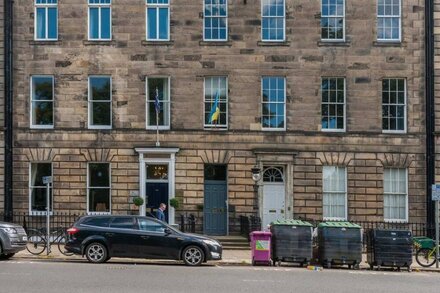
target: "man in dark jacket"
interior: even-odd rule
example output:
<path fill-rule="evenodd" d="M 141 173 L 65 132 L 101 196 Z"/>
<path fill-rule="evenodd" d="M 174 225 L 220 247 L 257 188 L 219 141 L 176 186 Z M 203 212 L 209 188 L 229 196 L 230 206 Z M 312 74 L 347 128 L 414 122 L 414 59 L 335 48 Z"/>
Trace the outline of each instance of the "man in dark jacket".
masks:
<path fill-rule="evenodd" d="M 156 217 L 160 220 L 166 222 L 166 220 L 164 212 L 166 209 L 166 204 L 163 203 L 162 202 L 156 212 Z"/>

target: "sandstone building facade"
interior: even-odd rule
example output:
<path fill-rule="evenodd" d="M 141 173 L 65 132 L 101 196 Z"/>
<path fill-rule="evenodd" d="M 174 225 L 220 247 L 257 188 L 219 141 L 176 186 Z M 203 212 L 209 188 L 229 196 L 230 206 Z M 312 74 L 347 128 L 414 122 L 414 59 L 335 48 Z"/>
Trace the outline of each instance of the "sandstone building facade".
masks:
<path fill-rule="evenodd" d="M 326 0 L 320 1 L 298 0 L 261 1 L 215 0 L 88 0 L 15 0 L 14 5 L 14 209 L 38 214 L 44 211 L 42 176 L 53 175 L 52 210 L 82 213 L 125 213 L 135 211 L 130 199 L 138 195 L 146 200 L 140 214 L 176 197 L 184 204 L 177 210 L 169 208 L 169 221 L 173 222 L 179 214 L 195 214 L 201 230 L 209 234 L 226 234 L 232 231 L 238 215 L 258 215 L 265 225 L 275 218 L 343 219 L 365 221 L 426 222 L 424 31 L 424 0 L 382 0 L 362 1 Z M 156 96 L 159 100 L 160 146 L 156 146 Z M 251 170 L 255 165 L 261 169 L 262 179 L 254 183 Z M 218 106 L 218 119 L 211 119 Z"/>

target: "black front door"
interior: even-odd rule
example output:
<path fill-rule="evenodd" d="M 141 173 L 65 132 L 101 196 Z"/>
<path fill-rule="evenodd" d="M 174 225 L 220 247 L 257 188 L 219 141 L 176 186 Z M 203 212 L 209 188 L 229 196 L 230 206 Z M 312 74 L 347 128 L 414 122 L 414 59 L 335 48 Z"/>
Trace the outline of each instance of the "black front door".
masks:
<path fill-rule="evenodd" d="M 169 195 L 169 190 L 168 183 L 164 183 L 148 182 L 146 184 L 146 198 L 147 196 L 146 206 L 147 210 L 151 210 L 153 211 L 153 215 L 156 216 L 156 211 L 159 207 L 160 203 L 164 203 L 168 205 Z M 165 217 L 167 223 L 169 221 L 168 214 L 168 206 L 165 212 Z"/>

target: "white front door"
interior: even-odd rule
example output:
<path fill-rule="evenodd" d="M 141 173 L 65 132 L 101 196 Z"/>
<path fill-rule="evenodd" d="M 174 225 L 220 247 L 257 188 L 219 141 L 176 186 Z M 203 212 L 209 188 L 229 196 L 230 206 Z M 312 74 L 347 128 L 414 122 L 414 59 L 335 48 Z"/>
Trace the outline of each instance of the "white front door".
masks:
<path fill-rule="evenodd" d="M 263 180 L 263 207 L 262 228 L 267 230 L 267 225 L 274 221 L 281 219 L 285 219 L 285 186 L 283 173 L 283 169 L 279 167 L 273 167 L 265 169 Z"/>

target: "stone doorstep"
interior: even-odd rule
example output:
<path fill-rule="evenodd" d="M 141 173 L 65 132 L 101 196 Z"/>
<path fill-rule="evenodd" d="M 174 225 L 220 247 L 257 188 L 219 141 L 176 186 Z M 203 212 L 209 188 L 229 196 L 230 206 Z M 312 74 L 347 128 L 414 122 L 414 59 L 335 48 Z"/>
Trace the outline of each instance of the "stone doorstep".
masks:
<path fill-rule="evenodd" d="M 85 258 L 77 255 L 69 256 L 65 256 L 57 252 L 48 256 L 44 254 L 38 256 L 32 255 L 24 251 L 23 251 L 16 254 L 13 259 L 16 258 L 24 260 L 50 261 L 59 262 L 76 262 L 85 261 Z M 250 257 L 250 250 L 245 250 L 239 251 L 235 250 L 231 251 L 225 250 L 224 253 L 228 254 L 230 253 L 234 255 L 232 256 L 224 258 L 220 261 L 209 261 L 208 264 L 214 265 L 237 266 L 250 266 L 252 265 Z M 121 264 L 145 264 L 168 265 L 182 264 L 180 261 L 170 260 L 160 260 L 125 258 L 112 258 L 109 263 L 115 262 Z M 413 264 L 411 267 L 413 272 L 435 272 L 440 273 L 440 269 L 435 268 L 435 265 L 427 269 Z M 366 254 L 363 254 L 363 261 L 360 265 L 360 270 L 369 270 L 369 266 L 366 262 Z M 295 264 L 285 264 L 281 267 L 300 268 Z M 404 268 L 400 271 L 405 272 Z"/>

